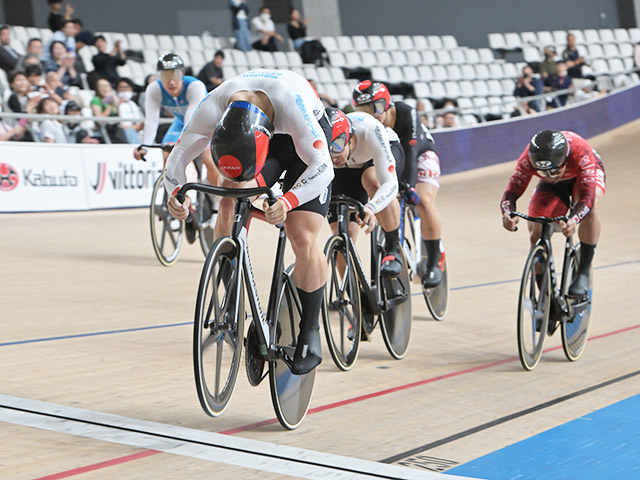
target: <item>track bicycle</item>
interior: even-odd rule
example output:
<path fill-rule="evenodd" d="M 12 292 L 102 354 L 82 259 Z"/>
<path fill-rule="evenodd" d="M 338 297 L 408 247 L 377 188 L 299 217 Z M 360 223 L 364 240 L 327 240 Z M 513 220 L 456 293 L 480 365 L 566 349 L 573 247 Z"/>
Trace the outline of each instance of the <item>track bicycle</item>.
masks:
<path fill-rule="evenodd" d="M 152 242 L 155 254 L 162 265 L 169 266 L 173 265 L 176 261 L 180 252 L 185 234 L 185 229 L 191 229 L 198 236 L 200 245 L 206 256 L 213 241 L 213 231 L 217 215 L 217 200 L 200 193 L 196 195 L 192 210 L 186 221 L 180 221 L 174 218 L 169 211 L 167 204 L 169 196 L 164 187 L 164 175 L 162 172 L 154 184 L 150 208 L 150 228 Z M 159 148 L 170 153 L 175 144 L 143 144 L 138 148 Z M 199 156 L 193 163 L 196 169 L 198 179 L 202 180 L 204 172 L 201 160 Z"/>
<path fill-rule="evenodd" d="M 533 370 L 540 360 L 545 336 L 553 334 L 560 324 L 563 348 L 566 358 L 571 361 L 576 361 L 582 354 L 586 345 L 590 322 L 593 288 L 593 269 L 589 274 L 589 286 L 587 295 L 580 298 L 570 297 L 567 293 L 573 277 L 577 273 L 580 256 L 580 243 L 574 245 L 571 237 L 566 238 L 560 284 L 557 283 L 554 259 L 550 238 L 555 229 L 553 224 L 558 221 L 568 221 L 568 216 L 552 217 L 533 217 L 517 212 L 510 212 L 511 217 L 517 216 L 531 222 L 541 223 L 542 231 L 539 239 L 529 252 L 524 268 L 520 287 L 517 322 L 518 350 L 521 363 L 525 370 Z"/>
<path fill-rule="evenodd" d="M 403 246 L 407 260 L 410 278 L 413 283 L 421 284 L 421 280 L 426 271 L 427 263 L 427 254 L 423 246 L 421 231 L 421 219 L 417 212 L 416 206 L 410 202 L 409 193 L 409 185 L 400 183 L 401 224 L 400 229 L 400 234 L 403 241 Z M 449 302 L 449 293 L 448 270 L 446 262 L 446 256 L 442 241 L 440 245 L 441 256 L 440 265 L 442 272 L 442 280 L 437 286 L 430 288 L 422 288 L 422 292 L 429 311 L 435 320 L 442 321 L 447 313 Z"/>
<path fill-rule="evenodd" d="M 267 195 L 271 203 L 277 199 L 269 188 L 231 189 L 189 182 L 178 191 L 177 198 L 182 203 L 187 191 L 194 190 L 206 195 L 218 195 L 238 198 L 231 235 L 217 239 L 207 255 L 200 279 L 196 304 L 193 341 L 193 357 L 196 388 L 201 406 L 206 414 L 217 417 L 225 411 L 233 393 L 241 361 L 242 351 L 246 344 L 245 369 L 250 384 L 257 387 L 268 373 L 273 407 L 280 423 L 285 429 L 295 429 L 305 418 L 312 395 L 316 369 L 305 375 L 293 375 L 290 370 L 296 347 L 302 311 L 302 307 L 293 278 L 293 265 L 284 269 L 286 238 L 284 226 L 280 225 L 271 286 L 266 315 L 263 313 L 250 260 L 247 239 L 249 221 L 254 217 L 264 220 L 264 212 L 251 205 L 251 196 Z M 245 303 L 246 288 L 252 317 L 245 340 L 244 325 L 246 316 Z"/>
<path fill-rule="evenodd" d="M 344 371 L 351 370 L 357 358 L 361 340 L 369 339 L 377 323 L 380 323 L 384 343 L 391 356 L 397 360 L 403 358 L 407 351 L 410 337 L 411 323 L 411 297 L 409 275 L 406 259 L 403 257 L 403 270 L 397 278 L 383 278 L 379 272 L 384 252 L 384 236 L 381 228 L 376 226 L 371 235 L 371 260 L 370 279 L 367 278 L 353 241 L 349 233 L 349 217 L 351 212 L 356 212 L 364 219 L 363 205 L 358 201 L 344 195 L 336 195 L 331 197 L 331 204 L 337 205 L 337 234 L 329 238 L 324 249 L 328 266 L 328 277 L 322 311 L 323 324 L 329 350 L 337 367 Z"/>

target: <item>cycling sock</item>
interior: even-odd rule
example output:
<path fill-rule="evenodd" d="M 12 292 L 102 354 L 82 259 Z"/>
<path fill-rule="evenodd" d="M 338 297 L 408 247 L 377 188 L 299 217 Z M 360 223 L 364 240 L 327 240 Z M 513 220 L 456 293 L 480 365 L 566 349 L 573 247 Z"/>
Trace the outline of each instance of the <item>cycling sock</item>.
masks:
<path fill-rule="evenodd" d="M 386 250 L 387 253 L 391 251 L 399 251 L 400 249 L 399 228 L 388 232 L 384 231 Z"/>
<path fill-rule="evenodd" d="M 306 333 L 315 330 L 319 330 L 319 319 L 320 311 L 324 296 L 324 285 L 313 292 L 307 292 L 297 288 L 302 307 L 302 317 L 300 323 L 300 333 Z M 313 352 L 315 353 L 319 355 L 319 352 Z"/>
<path fill-rule="evenodd" d="M 305 292 L 299 288 L 297 289 L 302 306 L 302 318 L 300 322 L 300 331 L 291 368 L 292 373 L 298 375 L 308 373 L 321 363 L 322 358 L 320 337 L 319 330 L 319 318 L 320 310 L 324 295 L 324 285 L 313 292 Z"/>
<path fill-rule="evenodd" d="M 436 239 L 434 240 L 423 240 L 427 255 L 427 269 L 433 268 L 439 264 L 441 256 L 440 247 L 440 239 Z"/>
<path fill-rule="evenodd" d="M 588 244 L 581 242 L 580 245 L 580 262 L 578 271 L 578 275 L 588 274 L 589 270 L 591 266 L 594 255 L 596 244 Z"/>

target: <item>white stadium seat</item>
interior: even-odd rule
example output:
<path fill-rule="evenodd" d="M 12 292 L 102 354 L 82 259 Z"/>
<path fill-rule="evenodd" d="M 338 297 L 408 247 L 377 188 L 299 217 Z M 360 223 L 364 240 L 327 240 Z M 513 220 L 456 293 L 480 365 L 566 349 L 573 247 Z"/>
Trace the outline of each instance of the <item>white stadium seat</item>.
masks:
<path fill-rule="evenodd" d="M 400 35 L 397 37 L 399 49 L 405 51 L 412 50 L 416 47 L 414 47 L 414 42 L 411 36 L 407 35 Z"/>
<path fill-rule="evenodd" d="M 357 35 L 352 37 L 353 47 L 355 50 L 360 52 L 365 51 L 370 49 L 369 46 L 368 42 L 365 36 L 361 35 Z"/>
<path fill-rule="evenodd" d="M 156 36 L 152 34 L 143 34 L 142 36 L 145 48 L 159 50 L 160 48 L 159 43 Z"/>
<path fill-rule="evenodd" d="M 422 35 L 413 35 L 412 38 L 415 50 L 421 50 L 428 49 L 429 45 L 427 41 L 426 36 Z"/>
<path fill-rule="evenodd" d="M 383 45 L 384 43 L 384 48 L 389 51 L 398 50 L 399 48 L 397 37 L 393 35 L 385 35 L 382 37 Z"/>

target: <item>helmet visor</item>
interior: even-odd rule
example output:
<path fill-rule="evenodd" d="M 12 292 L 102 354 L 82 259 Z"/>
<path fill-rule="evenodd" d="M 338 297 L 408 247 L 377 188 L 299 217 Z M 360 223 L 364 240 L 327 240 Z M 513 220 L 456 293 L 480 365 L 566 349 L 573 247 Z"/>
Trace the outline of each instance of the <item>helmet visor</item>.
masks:
<path fill-rule="evenodd" d="M 343 152 L 346 147 L 347 143 L 347 137 L 346 133 L 342 133 L 335 138 L 334 138 L 331 144 L 331 154 L 339 154 Z"/>
<path fill-rule="evenodd" d="M 381 98 L 369 103 L 360 105 L 356 105 L 355 108 L 358 111 L 360 111 L 374 115 L 380 115 L 387 110 L 387 103 L 385 99 Z"/>
<path fill-rule="evenodd" d="M 184 73 L 182 69 L 173 69 L 171 70 L 164 70 L 160 72 L 160 76 L 162 83 L 167 83 L 171 81 L 178 81 L 182 80 Z"/>

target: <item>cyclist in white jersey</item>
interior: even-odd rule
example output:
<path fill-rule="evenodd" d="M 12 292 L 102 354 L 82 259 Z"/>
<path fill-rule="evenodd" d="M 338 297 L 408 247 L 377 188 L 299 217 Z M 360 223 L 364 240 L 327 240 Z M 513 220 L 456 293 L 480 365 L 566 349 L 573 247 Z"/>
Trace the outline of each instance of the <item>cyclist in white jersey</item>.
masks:
<path fill-rule="evenodd" d="M 230 79 L 208 94 L 184 129 L 176 146 L 168 158 L 165 173 L 165 187 L 174 195 L 186 181 L 185 168 L 189 161 L 204 150 L 210 141 L 213 159 L 221 174 L 219 185 L 238 188 L 273 185 L 286 169 L 283 187 L 284 195 L 273 205 L 264 204 L 267 220 L 274 225 L 283 221 L 296 258 L 294 276 L 302 306 L 300 332 L 291 370 L 296 374 L 308 373 L 321 362 L 321 346 L 318 321 L 326 278 L 326 260 L 317 239 L 327 210 L 333 171 L 328 147 L 331 131 L 322 103 L 308 81 L 294 72 L 283 70 L 253 70 Z M 229 235 L 233 219 L 235 199 L 221 198 L 215 236 Z M 169 209 L 178 220 L 187 217 L 190 201 L 188 196 L 182 206 L 173 195 L 169 201 Z"/>
<path fill-rule="evenodd" d="M 335 171 L 335 176 L 332 187 L 332 194 L 344 194 L 363 203 L 365 212 L 363 220 L 353 215 L 350 225 L 350 233 L 355 240 L 358 229 L 356 223 L 368 233 L 372 231 L 377 221 L 385 233 L 385 247 L 386 253 L 382 261 L 381 272 L 382 276 L 398 276 L 402 269 L 401 245 L 399 240 L 400 208 L 397 200 L 398 184 L 396 169 L 396 161 L 389 139 L 388 131 L 380 122 L 370 115 L 358 112 L 346 114 L 336 108 L 326 108 L 332 125 L 331 155 Z M 330 207 L 328 218 L 333 230 L 337 231 L 336 208 Z"/>

